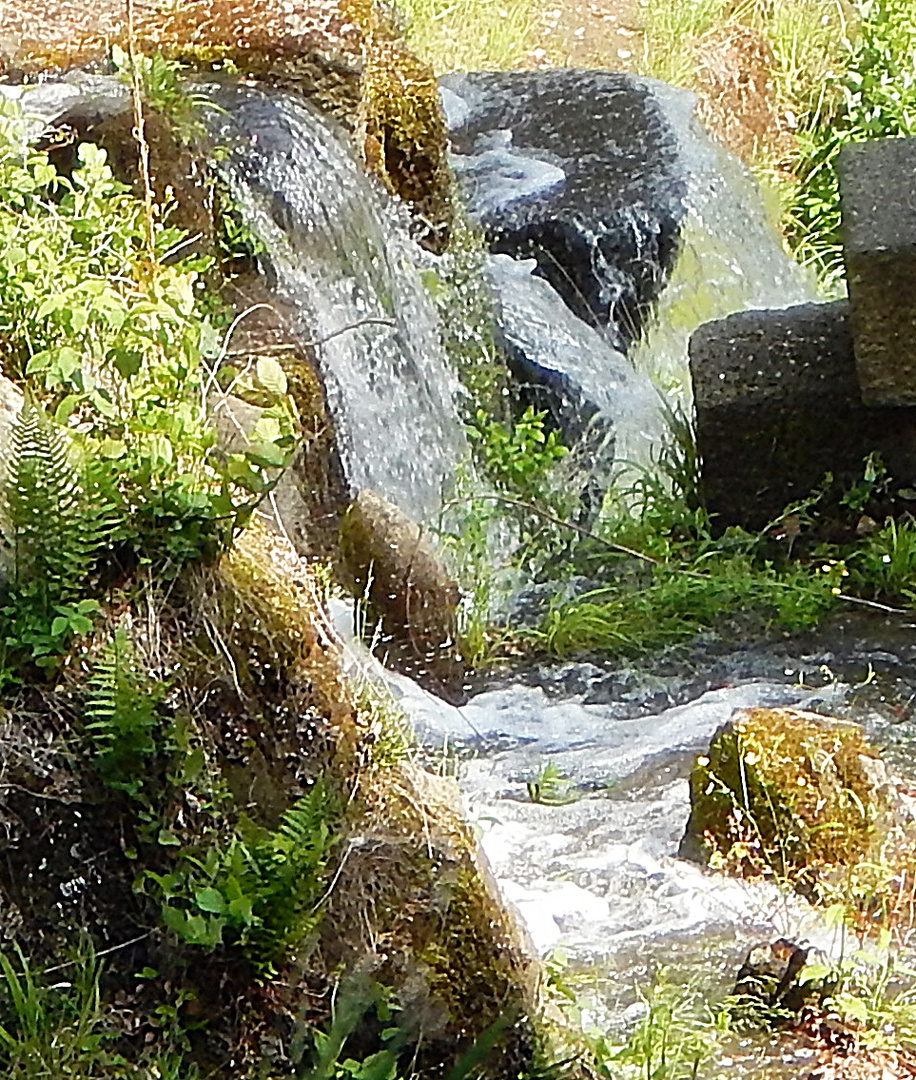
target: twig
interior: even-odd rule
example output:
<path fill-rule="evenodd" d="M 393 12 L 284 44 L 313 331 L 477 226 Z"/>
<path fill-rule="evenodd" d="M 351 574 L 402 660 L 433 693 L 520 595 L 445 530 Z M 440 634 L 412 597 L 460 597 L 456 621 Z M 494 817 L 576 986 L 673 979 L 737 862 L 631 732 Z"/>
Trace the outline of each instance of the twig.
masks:
<path fill-rule="evenodd" d="M 110 954 L 138 943 L 152 936 L 153 931 L 149 931 L 145 933 L 127 941 L 98 952 L 94 954 L 96 959 Z M 82 960 L 73 960 L 61 964 L 52 966 L 44 969 L 43 974 L 47 974 L 65 969 L 79 964 Z"/>
<path fill-rule="evenodd" d="M 134 135 L 138 145 L 138 162 L 143 191 L 145 235 L 149 256 L 152 262 L 156 263 L 154 224 L 154 200 L 149 161 L 149 147 L 145 134 L 145 120 L 143 111 L 142 90 L 135 43 L 134 0 L 125 0 L 128 29 L 127 36 L 127 51 L 130 65 L 131 87 L 134 115 Z"/>
<path fill-rule="evenodd" d="M 837 598 L 847 602 L 862 605 L 885 613 L 905 615 L 914 615 L 913 611 L 907 609 L 903 609 L 887 605 L 874 601 L 841 593 L 837 593 Z"/>

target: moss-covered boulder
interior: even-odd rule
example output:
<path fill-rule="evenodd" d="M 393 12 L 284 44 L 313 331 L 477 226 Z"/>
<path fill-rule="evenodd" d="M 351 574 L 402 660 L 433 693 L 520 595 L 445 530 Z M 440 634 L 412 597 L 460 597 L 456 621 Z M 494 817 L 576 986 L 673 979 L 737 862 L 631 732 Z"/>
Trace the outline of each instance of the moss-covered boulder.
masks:
<path fill-rule="evenodd" d="M 691 813 L 680 849 L 681 856 L 748 874 L 774 874 L 809 889 L 819 876 L 833 867 L 854 865 L 878 852 L 891 827 L 906 815 L 890 773 L 857 725 L 798 710 L 758 708 L 740 712 L 714 735 L 707 753 L 697 757 L 690 777 Z"/>
<path fill-rule="evenodd" d="M 345 1012 L 349 1026 L 332 1033 L 343 1040 L 328 1061 L 386 1053 L 391 1067 L 412 1061 L 419 1075 L 439 1075 L 478 1047 L 480 1075 L 511 1078 L 534 1065 L 543 1048 L 539 1027 L 539 966 L 494 888 L 452 785 L 408 763 L 380 712 L 360 705 L 341 673 L 338 653 L 308 568 L 282 540 L 253 528 L 214 566 L 192 565 L 165 589 L 138 579 L 114 592 L 92 639 L 83 643 L 55 685 L 36 678 L 4 697 L 0 743 L 0 949 L 35 972 L 73 962 L 72 948 L 81 940 L 108 954 L 101 992 L 105 1017 L 88 1025 L 106 1031 L 113 1057 L 135 1070 L 85 1073 L 153 1077 L 167 1058 L 182 1076 L 269 1080 L 303 1075 L 330 1045 L 319 1037 Z M 6 1014 L 0 972 L 0 1015 L 15 1032 L 17 1018 Z"/>
<path fill-rule="evenodd" d="M 457 614 L 460 592 L 424 531 L 393 504 L 367 489 L 358 494 L 340 524 L 340 552 L 342 565 L 355 596 L 362 602 L 369 626 L 377 625 L 382 634 L 381 653 L 385 661 L 418 681 L 422 685 L 450 701 L 460 701 L 463 696 L 464 667 L 457 643 Z"/>

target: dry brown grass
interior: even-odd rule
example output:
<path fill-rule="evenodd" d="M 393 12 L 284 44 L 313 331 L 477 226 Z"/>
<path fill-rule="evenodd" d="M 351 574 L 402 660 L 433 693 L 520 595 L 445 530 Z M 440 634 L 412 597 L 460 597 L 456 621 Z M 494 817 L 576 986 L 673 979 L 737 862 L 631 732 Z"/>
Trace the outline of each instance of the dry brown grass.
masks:
<path fill-rule="evenodd" d="M 778 108 L 777 91 L 774 75 L 775 59 L 772 47 L 761 31 L 739 23 L 733 22 L 718 26 L 702 37 L 695 48 L 697 70 L 696 87 L 699 97 L 698 111 L 706 126 L 734 153 L 747 162 L 764 158 L 771 161 L 791 160 L 794 152 L 795 140 Z"/>

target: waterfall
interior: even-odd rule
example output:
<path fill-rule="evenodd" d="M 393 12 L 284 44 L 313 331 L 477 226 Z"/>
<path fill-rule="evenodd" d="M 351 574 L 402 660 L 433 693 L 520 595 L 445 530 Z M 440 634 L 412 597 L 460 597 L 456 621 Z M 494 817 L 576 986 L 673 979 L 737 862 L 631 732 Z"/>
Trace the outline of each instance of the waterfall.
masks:
<path fill-rule="evenodd" d="M 455 464 L 466 455 L 466 444 L 455 403 L 458 382 L 449 367 L 440 342 L 436 312 L 421 283 L 404 213 L 365 173 L 344 134 L 330 120 L 290 95 L 234 85 L 216 92 L 210 132 L 216 143 L 228 149 L 221 166 L 248 225 L 266 247 L 261 266 L 284 306 L 293 312 L 294 330 L 305 341 L 314 343 L 344 470 L 352 493 L 368 487 L 395 503 L 420 524 L 433 519 L 452 480 Z"/>

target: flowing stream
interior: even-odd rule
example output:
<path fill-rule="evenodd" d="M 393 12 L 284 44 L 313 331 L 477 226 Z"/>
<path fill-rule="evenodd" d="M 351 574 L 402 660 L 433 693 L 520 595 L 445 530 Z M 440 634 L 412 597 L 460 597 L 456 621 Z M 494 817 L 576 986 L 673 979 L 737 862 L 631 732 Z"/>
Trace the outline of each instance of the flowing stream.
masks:
<path fill-rule="evenodd" d="M 910 743 L 916 682 L 916 625 L 854 612 L 813 635 L 746 647 L 709 640 L 631 667 L 597 662 L 529 668 L 496 680 L 462 707 L 448 706 L 404 678 L 381 671 L 356 643 L 349 646 L 353 666 L 383 681 L 413 723 L 421 746 L 439 764 L 454 770 L 497 880 L 523 918 L 534 947 L 545 957 L 562 950 L 573 969 L 592 973 L 587 1023 L 621 1029 L 640 1012 L 635 987 L 649 985 L 663 968 L 677 981 L 695 983 L 710 1001 L 727 993 L 749 945 L 786 936 L 836 955 L 841 944 L 816 911 L 770 886 L 718 878 L 676 857 L 689 812 L 688 774 L 694 756 L 735 710 L 761 705 L 792 705 L 858 718 L 893 753 Z M 301 332 L 313 333 L 352 488 L 374 487 L 421 521 L 430 520 L 466 446 L 455 408 L 456 384 L 442 353 L 433 309 L 422 289 L 403 219 L 360 170 L 347 146 L 326 120 L 284 96 L 240 87 L 220 92 L 215 136 L 229 147 L 227 174 L 256 234 L 267 244 L 263 264 L 281 296 L 301 312 Z M 811 284 L 784 254 L 745 170 L 698 133 L 688 111 L 680 120 L 682 138 L 693 163 L 679 259 L 647 337 L 633 351 L 637 368 L 686 395 L 686 343 L 699 322 L 751 306 L 784 306 L 812 297 Z M 662 437 L 658 401 L 646 382 L 595 330 L 576 320 L 554 295 L 537 298 L 526 266 L 503 259 L 490 264 L 527 353 L 568 353 L 571 385 L 588 387 L 599 408 L 581 419 L 602 470 L 626 455 L 648 462 Z M 343 637 L 350 627 L 350 610 L 341 604 L 335 615 Z M 547 323 L 550 311 L 563 312 L 553 336 Z M 671 115 L 684 108 L 684 95 L 673 96 Z"/>

